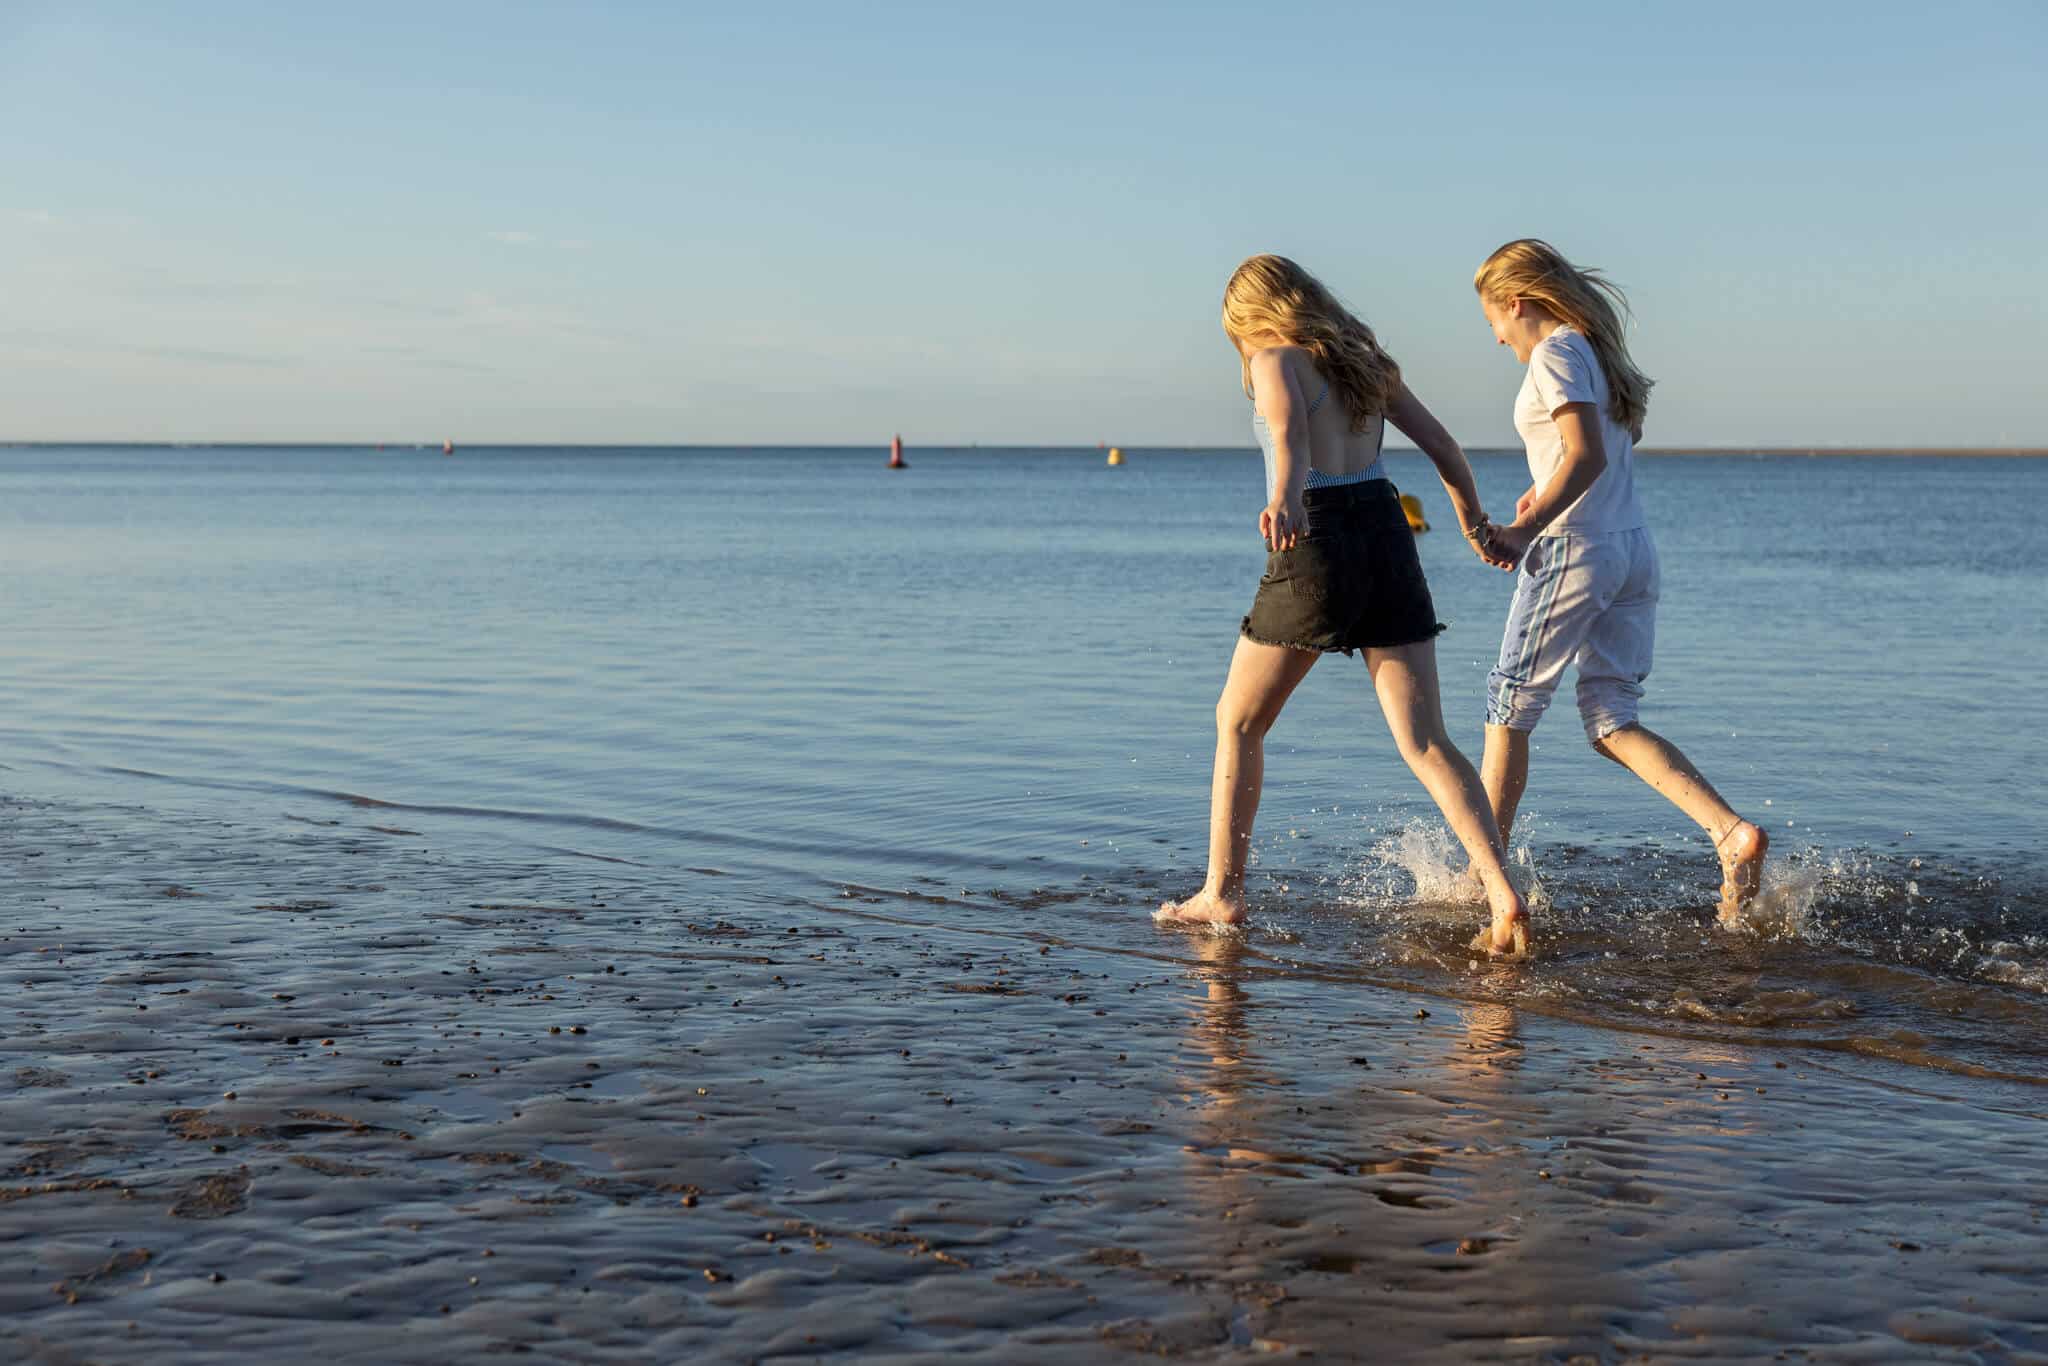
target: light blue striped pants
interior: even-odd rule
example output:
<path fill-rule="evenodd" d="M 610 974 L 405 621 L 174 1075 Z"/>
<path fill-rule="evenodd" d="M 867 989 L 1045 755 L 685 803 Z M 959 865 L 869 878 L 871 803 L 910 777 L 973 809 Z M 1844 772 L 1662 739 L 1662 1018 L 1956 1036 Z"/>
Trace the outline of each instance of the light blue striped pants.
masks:
<path fill-rule="evenodd" d="M 1538 538 L 1523 559 L 1497 665 L 1489 677 L 1487 721 L 1519 730 L 1533 730 L 1551 700 L 1567 666 L 1577 666 L 1577 701 L 1588 739 L 1593 742 L 1634 721 L 1651 666 L 1661 574 L 1656 550 L 1647 528 L 1600 534 L 1566 533 Z"/>

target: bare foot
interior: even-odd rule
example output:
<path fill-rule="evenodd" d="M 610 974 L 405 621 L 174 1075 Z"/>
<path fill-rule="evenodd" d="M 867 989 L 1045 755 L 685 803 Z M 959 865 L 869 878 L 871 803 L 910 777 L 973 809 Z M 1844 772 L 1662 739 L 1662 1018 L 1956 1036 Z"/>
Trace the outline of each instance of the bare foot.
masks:
<path fill-rule="evenodd" d="M 1714 841 L 1723 871 L 1719 917 L 1724 924 L 1733 922 L 1760 889 L 1763 862 L 1769 845 L 1768 836 L 1762 828 L 1748 821 L 1738 821 Z"/>
<path fill-rule="evenodd" d="M 1164 924 L 1209 924 L 1232 925 L 1243 922 L 1247 916 L 1247 908 L 1241 897 L 1227 897 L 1205 888 L 1182 901 L 1163 903 L 1153 917 L 1156 922 Z"/>
<path fill-rule="evenodd" d="M 1510 886 L 1504 883 L 1499 891 L 1489 894 L 1492 911 L 1492 921 L 1489 929 L 1474 937 L 1469 947 L 1497 958 L 1520 959 L 1528 957 L 1531 951 L 1530 920 L 1524 899 Z"/>
<path fill-rule="evenodd" d="M 1483 904 L 1487 901 L 1484 885 L 1476 870 L 1468 866 L 1453 882 L 1447 894 L 1447 899 L 1454 904 Z"/>

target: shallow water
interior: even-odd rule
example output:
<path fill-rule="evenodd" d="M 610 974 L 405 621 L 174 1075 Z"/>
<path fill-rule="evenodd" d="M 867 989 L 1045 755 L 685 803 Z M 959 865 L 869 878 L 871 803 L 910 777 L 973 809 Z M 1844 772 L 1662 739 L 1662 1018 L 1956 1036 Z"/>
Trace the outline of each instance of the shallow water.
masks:
<path fill-rule="evenodd" d="M 723 871 L 753 896 L 817 898 L 843 885 L 944 892 L 957 918 L 1125 914 L 1200 880 L 1213 698 L 1257 569 L 1255 460 L 1247 453 L 1142 451 L 1113 471 L 1094 452 L 920 451 L 908 473 L 883 473 L 872 451 L 374 451 L 234 449 L 21 449 L 0 453 L 0 527 L 9 564 L 12 674 L 0 734 L 12 794 L 251 820 L 340 818 L 369 804 L 448 850 Z M 2014 459 L 1661 456 L 1642 461 L 1668 583 L 1645 715 L 1774 836 L 1773 895 L 1735 942 L 1708 927 L 1716 870 L 1707 842 L 1668 806 L 1583 747 L 1567 693 L 1539 733 L 1522 852 L 1549 905 L 1545 961 L 1512 988 L 1523 1003 L 1629 1027 L 1796 1041 L 2048 1078 L 2048 870 L 2040 798 L 2048 735 L 2025 721 L 2048 662 L 2039 586 L 2048 574 L 2048 529 L 2007 513 L 2039 496 L 2048 464 Z M 1437 991 L 1465 990 L 1464 911 L 1430 905 L 1451 866 L 1437 817 L 1392 751 L 1358 663 L 1322 663 L 1274 733 L 1253 884 L 1259 930 L 1289 962 Z M 1509 589 L 1441 529 L 1420 539 L 1447 633 L 1439 643 L 1447 715 L 1476 752 L 1484 683 Z M 1476 457 L 1488 502 L 1506 508 L 1523 485 L 1518 455 Z M 1448 516 L 1419 456 L 1393 455 L 1393 475 Z"/>
<path fill-rule="evenodd" d="M 1775 837 L 1766 896 L 1740 931 L 1715 929 L 1712 849 L 1672 810 L 1584 747 L 1567 706 L 1541 730 L 1517 867 L 1538 900 L 1542 956 L 1505 970 L 1469 958 L 1476 913 L 1445 900 L 1459 860 L 1388 740 L 1356 661 L 1320 664 L 1274 734 L 1245 933 L 1159 930 L 1145 912 L 1200 879 L 1214 692 L 1258 568 L 1255 455 L 1142 451 L 1114 472 L 1094 452 L 913 452 L 909 474 L 884 475 L 875 452 L 0 451 L 12 663 L 0 730 L 6 796 L 0 1128 L 0 1302 L 33 1360 L 217 1361 L 236 1352 L 398 1361 L 520 1349 L 571 1361 L 892 1353 L 1048 1359 L 1355 1350 L 1363 1331 L 1413 1357 L 1659 1354 L 1990 1357 L 2048 1348 L 2033 1276 L 2048 1048 L 2048 870 L 2038 798 L 2048 739 L 2030 725 L 2048 534 L 2023 517 L 2048 467 L 2024 460 L 1645 458 L 1668 589 L 1646 714 Z M 1446 711 L 1471 741 L 1508 588 L 1441 530 L 1420 541 L 1440 610 Z M 1488 501 L 1512 504 L 1520 459 L 1479 457 Z M 1446 516 L 1413 455 L 1393 472 Z"/>

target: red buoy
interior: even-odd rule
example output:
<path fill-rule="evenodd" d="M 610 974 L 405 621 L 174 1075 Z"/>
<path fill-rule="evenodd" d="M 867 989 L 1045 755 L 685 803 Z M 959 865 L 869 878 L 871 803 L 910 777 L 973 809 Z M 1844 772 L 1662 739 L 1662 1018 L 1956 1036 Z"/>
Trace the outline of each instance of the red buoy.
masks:
<path fill-rule="evenodd" d="M 908 466 L 903 457 L 903 445 L 901 436 L 898 434 L 893 437 L 891 445 L 891 453 L 887 468 L 894 469 L 907 469 Z"/>

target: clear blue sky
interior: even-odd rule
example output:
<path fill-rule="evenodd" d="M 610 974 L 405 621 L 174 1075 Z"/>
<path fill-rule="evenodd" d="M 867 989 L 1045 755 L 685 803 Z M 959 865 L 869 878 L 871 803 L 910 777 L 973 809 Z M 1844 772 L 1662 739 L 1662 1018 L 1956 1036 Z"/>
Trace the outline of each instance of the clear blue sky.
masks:
<path fill-rule="evenodd" d="M 1661 443 L 2048 444 L 2048 387 L 2039 353 L 2048 316 L 2048 8 L 2034 0 L 1935 7 L 1882 4 L 925 5 L 0 3 L 0 438 L 837 443 L 870 442 L 1246 444 L 1246 414 L 1216 318 L 1221 285 L 1243 255 L 1280 250 L 1320 273 L 1373 323 L 1423 396 L 1469 445 L 1510 444 L 1514 360 L 1493 345 L 1468 286 L 1472 268 L 1502 239 L 1541 234 L 1630 287 L 1639 317 L 1636 357 L 1659 381 L 1650 434 Z"/>

